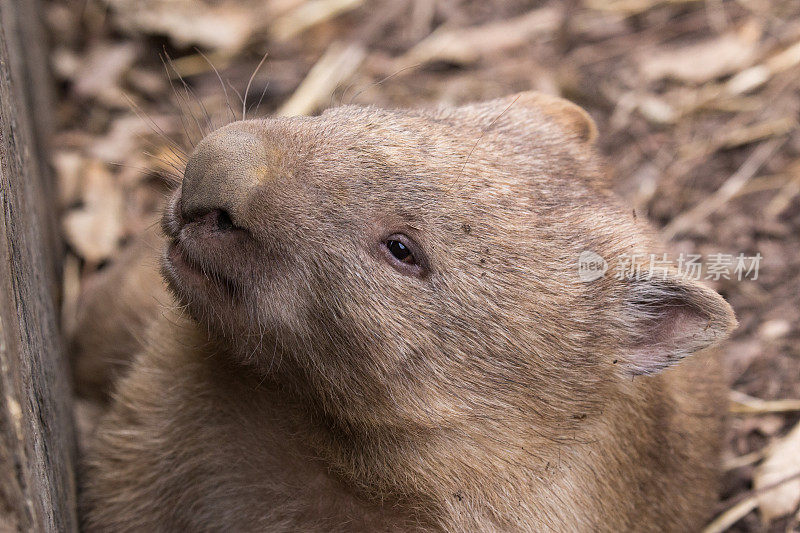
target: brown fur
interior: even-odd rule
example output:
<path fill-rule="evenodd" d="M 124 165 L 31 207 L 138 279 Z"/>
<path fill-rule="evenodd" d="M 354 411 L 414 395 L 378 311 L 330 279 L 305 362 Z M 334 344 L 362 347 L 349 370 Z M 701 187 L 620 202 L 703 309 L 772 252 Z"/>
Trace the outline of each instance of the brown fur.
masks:
<path fill-rule="evenodd" d="M 683 279 L 617 280 L 612 274 L 619 254 L 658 252 L 647 231 L 608 192 L 591 142 L 596 131 L 587 114 L 567 101 L 524 92 L 515 97 L 473 105 L 414 112 L 343 106 L 316 118 L 256 120 L 231 124 L 204 139 L 189 160 L 183 185 L 165 214 L 164 227 L 171 241 L 165 256 L 165 276 L 187 315 L 174 311 L 155 323 L 148 345 L 120 384 L 111 411 L 97 433 L 85 475 L 84 503 L 89 530 L 306 531 L 685 531 L 699 528 L 714 500 L 723 394 L 716 358 L 702 352 L 675 366 L 675 362 L 722 339 L 736 324 L 729 306 L 711 290 Z M 412 237 L 423 268 L 413 276 L 391 267 L 380 243 L 396 232 Z M 577 278 L 577 257 L 590 249 L 609 259 L 610 275 L 586 284 Z M 223 230 L 217 210 L 225 210 L 236 228 Z"/>
<path fill-rule="evenodd" d="M 79 397 L 102 402 L 107 401 L 112 384 L 127 370 L 134 355 L 143 349 L 146 338 L 146 331 L 150 322 L 159 318 L 163 307 L 173 302 L 160 273 L 158 254 L 164 245 L 163 236 L 156 225 L 137 237 L 107 268 L 102 271 L 85 287 L 80 296 L 68 347 L 76 392 Z"/>

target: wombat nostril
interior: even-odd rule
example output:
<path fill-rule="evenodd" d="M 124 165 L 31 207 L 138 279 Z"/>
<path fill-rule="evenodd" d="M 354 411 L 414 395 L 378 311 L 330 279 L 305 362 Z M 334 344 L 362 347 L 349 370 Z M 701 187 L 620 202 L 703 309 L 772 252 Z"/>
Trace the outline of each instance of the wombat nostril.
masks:
<path fill-rule="evenodd" d="M 217 210 L 217 229 L 220 231 L 229 231 L 234 230 L 235 226 L 230 216 L 227 211 L 223 210 Z"/>
<path fill-rule="evenodd" d="M 240 229 L 233 221 L 228 211 L 220 208 L 216 208 L 199 213 L 181 213 L 181 217 L 185 220 L 186 225 L 192 224 L 202 228 L 208 232 L 229 232 Z"/>

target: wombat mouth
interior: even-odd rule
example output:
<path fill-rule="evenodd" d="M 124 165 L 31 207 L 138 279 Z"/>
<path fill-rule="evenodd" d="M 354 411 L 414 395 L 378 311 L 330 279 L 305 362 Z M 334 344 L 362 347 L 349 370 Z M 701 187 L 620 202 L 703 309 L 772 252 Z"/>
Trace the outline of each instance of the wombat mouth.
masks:
<path fill-rule="evenodd" d="M 167 281 L 171 283 L 173 277 L 178 278 L 183 282 L 187 282 L 193 285 L 212 282 L 213 276 L 208 273 L 195 261 L 190 258 L 183 247 L 176 238 L 168 244 L 165 257 L 166 266 L 170 267 L 170 275 Z"/>
<path fill-rule="evenodd" d="M 180 294 L 190 291 L 193 293 L 199 290 L 208 290 L 223 279 L 209 271 L 188 255 L 185 248 L 176 238 L 168 244 L 165 252 L 163 270 L 167 283 Z"/>
<path fill-rule="evenodd" d="M 172 239 L 165 248 L 162 258 L 162 276 L 180 304 L 186 307 L 189 313 L 196 319 L 207 315 L 209 309 L 222 308 L 232 311 L 239 307 L 239 301 L 243 290 L 230 278 L 214 269 L 210 268 L 202 257 L 198 258 L 178 239 Z"/>
<path fill-rule="evenodd" d="M 162 228 L 169 240 L 162 259 L 162 274 L 170 288 L 185 303 L 217 297 L 233 298 L 237 294 L 236 285 L 228 274 L 213 266 L 213 255 L 212 250 L 204 250 L 204 245 L 191 235 L 184 235 L 186 227 L 194 222 L 188 222 L 181 216 L 179 196 L 175 195 L 165 211 L 162 220 Z M 224 250 L 229 243 L 216 243 Z M 223 227 L 223 231 L 230 231 L 230 228 Z M 205 233 L 201 227 L 199 233 Z"/>

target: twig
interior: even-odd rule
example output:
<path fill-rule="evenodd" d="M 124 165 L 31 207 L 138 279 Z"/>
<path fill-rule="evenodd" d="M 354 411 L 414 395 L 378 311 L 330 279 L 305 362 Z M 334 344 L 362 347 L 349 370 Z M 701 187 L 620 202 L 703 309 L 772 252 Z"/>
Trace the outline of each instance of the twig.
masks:
<path fill-rule="evenodd" d="M 203 52 L 196 48 L 195 50 L 208 64 L 211 68 L 215 74 L 222 88 L 225 99 L 226 105 L 231 114 L 232 122 L 235 122 L 237 119 L 233 110 L 231 106 L 230 101 L 226 87 L 224 82 L 219 72 L 209 58 Z"/>
<path fill-rule="evenodd" d="M 787 182 L 784 185 L 769 202 L 764 210 L 766 216 L 774 218 L 781 214 L 790 204 L 794 197 L 800 194 L 800 159 L 790 167 L 790 171 L 791 179 Z"/>
<path fill-rule="evenodd" d="M 276 115 L 285 116 L 305 115 L 312 112 L 331 95 L 338 85 L 349 78 L 357 70 L 364 58 L 366 53 L 363 47 L 358 44 L 345 45 L 340 42 L 334 42 L 328 48 L 323 55 L 312 68 L 291 97 L 281 106 Z"/>
<path fill-rule="evenodd" d="M 769 450 L 769 446 L 766 446 L 758 450 L 739 456 L 734 457 L 724 461 L 723 466 L 723 471 L 729 471 L 733 470 L 754 464 L 762 460 L 767 454 Z"/>
<path fill-rule="evenodd" d="M 764 400 L 747 395 L 738 391 L 731 391 L 730 400 L 731 398 L 730 412 L 738 414 L 763 414 L 800 411 L 800 399 Z"/>
<path fill-rule="evenodd" d="M 701 533 L 722 533 L 756 508 L 758 504 L 758 497 L 764 493 L 781 486 L 800 477 L 800 471 L 782 479 L 770 485 L 749 492 L 747 496 L 721 514 L 706 526 Z"/>
<path fill-rule="evenodd" d="M 737 522 L 756 508 L 758 503 L 756 495 L 752 495 L 738 503 L 721 514 L 705 527 L 701 533 L 722 533 L 728 529 Z"/>
<path fill-rule="evenodd" d="M 728 178 L 722 186 L 713 194 L 688 211 L 680 215 L 664 228 L 662 234 L 667 240 L 697 224 L 715 212 L 732 198 L 758 171 L 786 140 L 786 137 L 769 140 L 765 142 L 756 148 L 736 172 Z"/>

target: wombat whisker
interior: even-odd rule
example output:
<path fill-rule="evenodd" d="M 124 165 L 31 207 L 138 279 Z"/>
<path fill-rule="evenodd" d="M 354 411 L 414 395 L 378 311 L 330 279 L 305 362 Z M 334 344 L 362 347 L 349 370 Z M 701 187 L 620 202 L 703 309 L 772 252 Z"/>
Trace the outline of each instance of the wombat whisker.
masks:
<path fill-rule="evenodd" d="M 416 68 L 422 65 L 423 64 L 419 63 L 401 68 L 379 80 L 367 85 L 354 94 L 346 105 L 352 105 L 358 96 L 360 96 L 365 91 L 378 86 L 407 70 Z M 342 94 L 342 103 L 347 93 L 353 86 L 356 82 L 352 82 L 345 90 Z"/>
<path fill-rule="evenodd" d="M 231 84 L 230 80 L 226 80 L 226 81 L 228 85 L 234 93 L 239 99 L 243 109 L 244 111 L 245 103 L 241 93 L 235 88 L 233 84 Z M 243 111 L 241 120 L 244 120 L 244 113 Z"/>
<path fill-rule="evenodd" d="M 252 110 L 255 109 L 257 110 L 261 105 L 263 101 L 263 99 L 268 89 L 270 83 L 271 82 L 267 81 L 257 103 L 248 110 Z"/>
<path fill-rule="evenodd" d="M 164 157 L 165 158 L 161 160 L 176 172 L 169 172 L 169 176 L 178 180 L 174 183 L 171 184 L 175 186 L 179 185 L 182 178 L 185 167 L 185 164 L 182 163 L 163 156 L 158 156 L 150 154 L 147 152 L 144 154 L 149 155 L 154 158 Z"/>
<path fill-rule="evenodd" d="M 258 64 L 251 75 L 246 86 L 243 102 L 242 113 L 242 120 L 246 120 L 247 111 L 246 104 L 247 99 L 251 85 L 256 75 L 266 60 L 268 56 L 269 52 L 265 52 Z M 259 102 L 260 105 L 260 99 Z"/>
<path fill-rule="evenodd" d="M 126 168 L 138 171 L 145 175 L 154 175 L 165 178 L 169 178 L 168 182 L 175 180 L 180 181 L 181 177 L 175 175 L 170 171 L 163 172 L 152 170 L 154 169 L 124 163 L 109 161 L 107 164 L 115 167 Z"/>
<path fill-rule="evenodd" d="M 165 155 L 156 155 L 149 151 L 145 150 L 142 153 L 153 159 L 158 160 L 166 164 L 173 169 L 175 173 L 169 171 L 165 174 L 172 178 L 176 178 L 179 183 L 182 178 L 183 169 L 172 159 Z"/>
<path fill-rule="evenodd" d="M 186 138 L 192 147 L 196 146 L 196 142 L 189 132 L 189 128 L 183 107 L 184 102 L 186 104 L 187 111 L 194 121 L 198 128 L 198 132 L 202 137 L 203 131 L 196 117 L 192 111 L 186 97 L 183 97 L 178 90 L 177 90 L 170 74 L 169 67 L 173 71 L 183 85 L 188 98 L 188 90 L 187 85 L 180 74 L 175 67 L 171 58 L 165 50 L 163 55 L 159 54 L 161 60 L 164 67 L 168 82 L 172 91 L 175 96 L 178 107 L 178 116 L 182 126 Z"/>
<path fill-rule="evenodd" d="M 228 93 L 222 78 L 218 70 L 204 53 L 197 48 L 195 48 L 195 51 L 204 58 L 204 59 L 212 69 L 216 75 L 219 81 L 222 88 L 225 99 L 226 106 L 230 112 L 232 118 L 231 122 L 236 122 L 237 120 L 235 113 L 232 108 L 230 102 Z"/>
<path fill-rule="evenodd" d="M 169 145 L 166 146 L 167 151 L 159 151 L 159 155 L 153 157 L 164 158 L 164 161 L 172 162 L 177 167 L 176 169 L 182 176 L 187 160 L 183 155 L 175 151 L 173 147 Z M 153 149 L 157 151 L 160 146 L 151 141 L 145 140 L 145 143 L 149 145 Z"/>
<path fill-rule="evenodd" d="M 125 97 L 135 114 L 142 120 L 149 125 L 152 131 L 162 138 L 172 147 L 188 158 L 188 154 L 181 148 L 179 144 L 168 136 L 163 130 L 146 112 L 142 111 L 139 107 L 129 96 L 125 95 Z"/>
<path fill-rule="evenodd" d="M 191 146 L 194 147 L 201 140 L 204 135 L 202 127 L 193 111 L 191 109 L 187 90 L 187 95 L 181 95 L 179 91 L 174 91 L 178 101 L 178 108 L 184 133 Z M 186 113 L 192 119 L 197 130 L 198 137 L 195 140 L 190 133 L 190 123 L 185 119 Z M 182 101 L 184 105 L 180 105 Z"/>
<path fill-rule="evenodd" d="M 180 153 L 176 152 L 176 148 L 172 144 L 162 145 L 157 144 L 143 134 L 138 135 L 138 139 L 150 149 L 161 154 L 157 156 L 154 156 L 150 154 L 146 154 L 157 159 L 157 160 L 166 162 L 171 161 L 177 164 L 178 168 L 173 167 L 182 177 L 183 171 L 183 167 L 185 166 L 187 158 L 181 149 Z M 166 147 L 166 151 L 162 150 Z"/>
<path fill-rule="evenodd" d="M 206 124 L 206 131 L 198 125 L 201 136 L 204 136 L 212 132 L 215 128 L 214 123 L 205 105 L 202 100 L 188 84 L 181 74 L 176 68 L 173 60 L 165 50 L 164 54 L 172 70 L 181 83 L 183 87 L 187 97 L 191 96 L 197 103 L 199 105 L 204 117 Z M 168 81 L 173 89 L 173 92 L 176 92 L 173 83 L 172 78 L 167 70 L 167 75 Z M 161 62 L 164 63 L 163 57 Z"/>
<path fill-rule="evenodd" d="M 479 137 L 471 149 L 462 165 L 460 170 L 450 189 L 445 193 L 448 195 L 453 192 L 453 188 L 460 183 L 467 165 L 472 157 L 475 151 L 485 136 L 502 116 L 504 116 L 514 105 L 520 99 L 521 95 L 517 95 L 512 102 L 501 111 L 487 126 L 483 128 Z"/>
<path fill-rule="evenodd" d="M 187 97 L 190 96 L 197 102 L 204 117 L 205 121 L 205 130 L 201 124 L 198 125 L 202 138 L 216 129 L 213 121 L 203 101 L 181 76 L 180 80 L 184 87 L 185 92 L 187 93 Z M 193 112 L 190 113 L 194 116 Z"/>
<path fill-rule="evenodd" d="M 206 125 L 206 130 L 202 132 L 204 136 L 212 132 L 215 128 L 213 120 L 210 115 L 203 101 L 191 87 L 181 78 L 181 80 L 185 88 L 186 92 L 192 96 L 198 104 L 204 116 Z"/>

